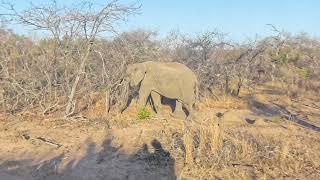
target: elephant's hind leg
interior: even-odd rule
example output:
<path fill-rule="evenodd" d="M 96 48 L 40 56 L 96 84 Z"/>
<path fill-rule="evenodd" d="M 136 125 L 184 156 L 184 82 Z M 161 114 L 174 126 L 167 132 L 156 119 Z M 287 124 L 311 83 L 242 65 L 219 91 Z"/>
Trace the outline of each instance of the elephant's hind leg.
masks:
<path fill-rule="evenodd" d="M 186 104 L 185 108 L 186 108 L 188 112 L 188 116 L 187 119 L 191 119 L 195 118 L 193 109 L 193 105 L 189 104 Z"/>
<path fill-rule="evenodd" d="M 157 115 L 161 115 L 162 114 L 161 103 L 161 95 L 154 91 L 151 91 L 151 96 L 153 104 L 154 110 L 156 111 Z"/>
<path fill-rule="evenodd" d="M 182 108 L 182 102 L 181 102 L 178 100 L 176 100 L 176 104 L 174 113 L 174 117 L 178 118 L 182 118 L 182 119 L 186 118 L 186 115 Z"/>

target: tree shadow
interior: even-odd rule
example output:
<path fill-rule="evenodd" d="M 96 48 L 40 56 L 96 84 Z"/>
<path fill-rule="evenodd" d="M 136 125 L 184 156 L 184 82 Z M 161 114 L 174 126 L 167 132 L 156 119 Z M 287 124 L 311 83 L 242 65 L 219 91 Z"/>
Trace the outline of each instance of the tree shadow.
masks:
<path fill-rule="evenodd" d="M 281 117 L 286 120 L 294 122 L 305 128 L 310 129 L 315 131 L 320 132 L 320 127 L 317 126 L 308 122 L 310 120 L 303 118 L 300 117 L 296 114 L 294 114 L 289 111 L 286 107 L 275 103 L 266 104 L 258 101 L 251 97 L 252 98 L 248 99 L 250 109 L 254 114 L 262 116 L 271 117 L 277 116 Z"/>
<path fill-rule="evenodd" d="M 112 138 L 106 138 L 102 145 L 102 149 L 98 151 L 95 143 L 91 142 L 88 143 L 85 155 L 79 159 L 74 159 L 62 165 L 67 156 L 62 154 L 49 160 L 34 163 L 34 159 L 21 160 L 17 161 L 6 161 L 0 164 L 0 176 L 5 174 L 8 180 L 33 179 L 37 180 L 46 179 L 73 180 L 120 179 L 137 179 L 141 180 L 148 179 L 176 179 L 175 170 L 175 161 L 169 152 L 164 150 L 161 144 L 158 140 L 154 139 L 151 144 L 150 149 L 146 143 L 135 154 L 127 154 L 121 150 L 121 146 L 119 147 L 112 145 Z"/>
<path fill-rule="evenodd" d="M 264 94 L 277 95 L 285 95 L 286 93 L 284 90 L 280 89 L 275 89 L 274 87 L 266 85 L 266 88 L 262 90 L 263 95 Z"/>
<path fill-rule="evenodd" d="M 271 117 L 274 116 L 280 116 L 281 114 L 280 109 L 277 107 L 266 104 L 258 101 L 254 99 L 249 99 L 249 106 L 251 111 L 255 114 L 265 116 Z"/>

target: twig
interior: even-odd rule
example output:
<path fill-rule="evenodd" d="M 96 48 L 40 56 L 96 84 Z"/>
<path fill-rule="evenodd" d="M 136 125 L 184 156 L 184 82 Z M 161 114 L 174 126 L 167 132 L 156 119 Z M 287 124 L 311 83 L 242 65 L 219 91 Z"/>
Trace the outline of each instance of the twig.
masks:
<path fill-rule="evenodd" d="M 55 103 L 55 104 L 48 107 L 42 112 L 43 115 L 47 115 L 54 111 L 54 110 L 58 110 L 59 108 L 58 102 Z"/>
<path fill-rule="evenodd" d="M 154 117 L 149 119 L 154 120 L 164 120 L 167 124 L 168 120 L 165 118 L 159 117 Z"/>
<path fill-rule="evenodd" d="M 45 143 L 49 145 L 54 146 L 57 148 L 61 147 L 63 145 L 56 143 L 55 143 L 46 139 L 41 137 L 37 137 L 36 139 L 40 140 Z"/>

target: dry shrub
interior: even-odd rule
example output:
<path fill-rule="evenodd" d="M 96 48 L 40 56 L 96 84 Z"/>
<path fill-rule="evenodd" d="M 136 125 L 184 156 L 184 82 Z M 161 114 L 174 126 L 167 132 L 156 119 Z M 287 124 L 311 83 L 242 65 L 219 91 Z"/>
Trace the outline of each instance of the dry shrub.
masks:
<path fill-rule="evenodd" d="M 103 117 L 106 115 L 106 107 L 105 98 L 105 94 L 101 92 L 97 92 L 89 95 L 87 105 L 87 111 L 84 111 L 84 115 L 89 118 L 93 119 Z"/>
<path fill-rule="evenodd" d="M 142 30 L 122 33 L 110 39 L 98 37 L 94 44 L 94 49 L 87 58 L 87 62 L 84 68 L 85 72 L 78 85 L 77 94 L 87 94 L 103 90 L 110 90 L 110 108 L 119 102 L 120 93 L 117 89 L 127 64 L 151 60 L 156 61 L 173 61 L 183 63 L 193 70 L 198 77 L 200 88 L 200 94 L 205 96 L 202 107 L 212 107 L 233 109 L 246 108 L 246 103 L 232 96 L 242 97 L 252 92 L 245 92 L 254 89 L 260 84 L 272 83 L 279 86 L 275 87 L 288 92 L 291 97 L 300 96 L 301 89 L 317 91 L 319 84 L 314 83 L 319 81 L 319 66 L 314 57 L 318 56 L 319 41 L 308 37 L 293 37 L 287 36 L 277 39 L 285 39 L 280 44 L 272 38 L 258 39 L 254 42 L 246 44 L 236 44 L 225 42 L 223 33 L 215 32 L 207 32 L 191 37 L 179 33 L 162 41 L 157 40 L 156 33 Z M 4 57 L 0 65 L 1 86 L 0 91 L 0 107 L 4 112 L 15 114 L 40 106 L 45 110 L 55 105 L 58 100 L 63 99 L 63 102 L 59 101 L 59 106 L 64 106 L 68 101 L 69 93 L 77 75 L 80 57 L 78 53 L 70 54 L 65 52 L 75 52 L 84 53 L 85 39 L 79 37 L 70 39 L 59 46 L 53 38 L 42 39 L 36 42 L 28 38 L 19 36 L 5 30 L 0 30 L 0 55 Z M 301 57 L 296 55 L 305 53 L 309 56 L 290 59 L 285 57 Z M 296 70 L 306 72 L 302 77 L 297 76 Z M 76 102 L 82 101 L 83 96 L 77 96 Z M 203 94 L 208 94 L 213 97 L 207 97 Z"/>

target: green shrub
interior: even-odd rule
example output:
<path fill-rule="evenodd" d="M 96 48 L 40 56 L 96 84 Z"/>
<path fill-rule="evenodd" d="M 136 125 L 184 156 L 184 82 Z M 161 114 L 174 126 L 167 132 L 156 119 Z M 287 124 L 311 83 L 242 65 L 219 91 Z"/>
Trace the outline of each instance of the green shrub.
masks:
<path fill-rule="evenodd" d="M 271 118 L 271 122 L 276 123 L 277 123 L 277 124 L 281 122 L 281 117 L 277 116 L 275 116 Z"/>
<path fill-rule="evenodd" d="M 141 120 L 145 120 L 150 118 L 151 116 L 151 112 L 148 111 L 144 108 L 140 110 L 138 114 L 138 119 Z"/>

